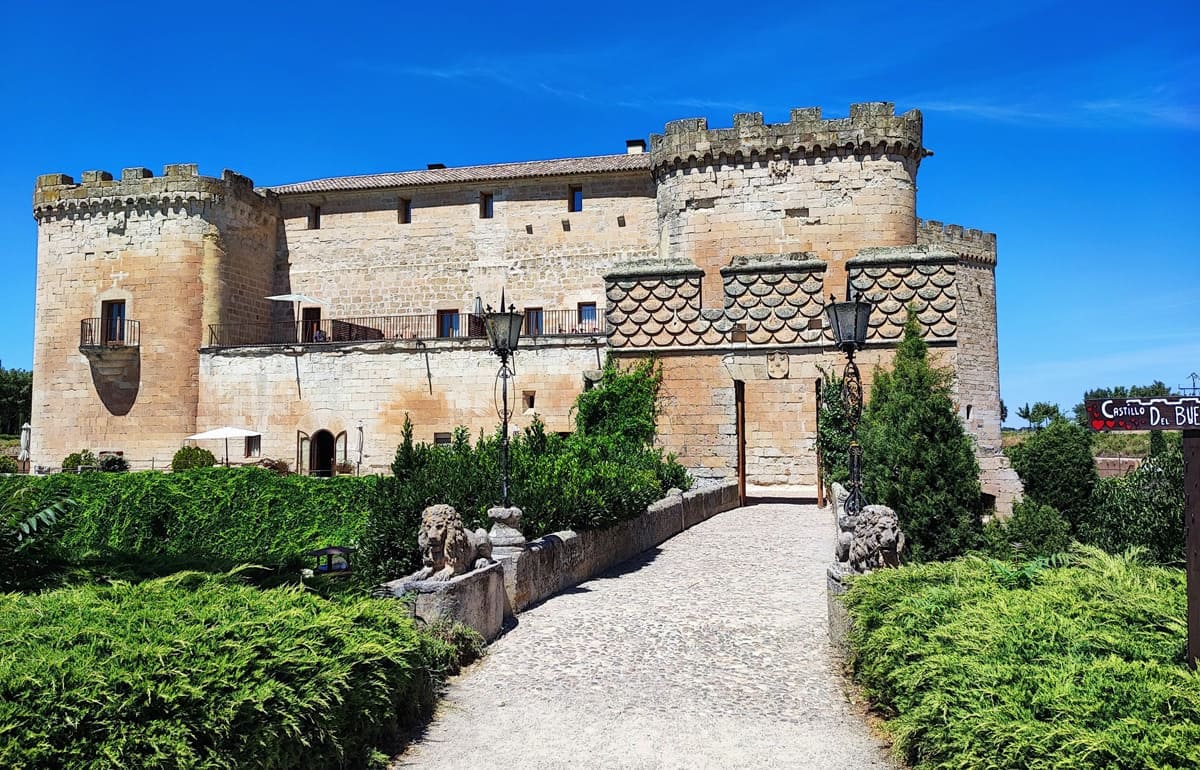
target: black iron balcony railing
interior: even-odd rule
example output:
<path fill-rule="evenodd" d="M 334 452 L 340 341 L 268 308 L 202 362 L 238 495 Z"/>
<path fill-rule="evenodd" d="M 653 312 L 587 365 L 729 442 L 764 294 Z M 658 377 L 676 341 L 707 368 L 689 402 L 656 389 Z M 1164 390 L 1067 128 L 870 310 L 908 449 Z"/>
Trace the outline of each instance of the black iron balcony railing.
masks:
<path fill-rule="evenodd" d="M 482 318 L 471 313 L 443 312 L 425 315 L 384 316 L 294 321 L 256 324 L 209 324 L 209 347 L 238 347 L 272 345 L 336 343 L 379 340 L 420 340 L 486 338 Z M 584 335 L 595 336 L 607 334 L 604 322 L 586 318 L 581 322 L 577 310 L 548 310 L 527 313 L 522 334 L 527 337 Z"/>
<path fill-rule="evenodd" d="M 81 320 L 80 348 L 107 348 L 138 347 L 140 343 L 140 321 L 118 318 L 89 318 Z"/>

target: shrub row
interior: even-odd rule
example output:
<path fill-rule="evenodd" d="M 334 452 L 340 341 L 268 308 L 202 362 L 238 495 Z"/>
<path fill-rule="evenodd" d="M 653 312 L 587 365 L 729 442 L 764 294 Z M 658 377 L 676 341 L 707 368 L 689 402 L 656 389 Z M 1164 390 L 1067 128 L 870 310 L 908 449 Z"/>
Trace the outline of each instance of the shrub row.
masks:
<path fill-rule="evenodd" d="M 419 717 L 431 704 L 437 682 L 457 664 L 453 646 L 416 632 L 402 604 L 361 598 L 323 599 L 301 588 L 261 590 L 238 584 L 237 575 L 215 576 L 186 572 L 133 585 L 88 586 L 33 594 L 0 594 L 0 650 L 0 766 L 15 770 L 104 769 L 134 767 L 225 768 L 331 768 L 381 766 L 400 729 Z"/>
<path fill-rule="evenodd" d="M 565 529 L 585 530 L 603 528 L 634 517 L 671 487 L 686 489 L 691 483 L 684 468 L 671 458 L 663 458 L 661 452 L 607 435 L 573 434 L 566 438 L 547 433 L 536 420 L 533 426 L 510 440 L 510 503 L 523 509 L 523 533 L 530 539 Z M 488 527 L 487 509 L 501 504 L 500 435 L 482 436 L 472 446 L 464 428 L 455 431 L 450 446 L 413 444 L 411 423 L 406 423 L 393 467 L 394 478 L 380 480 L 381 501 L 368 520 L 362 542 L 362 558 L 376 579 L 407 573 L 419 566 L 419 555 L 415 547 L 416 531 L 422 509 L 433 503 L 447 503 L 459 510 L 468 528 Z"/>
<path fill-rule="evenodd" d="M 1116 554 L 1134 546 L 1144 548 L 1153 559 L 1165 563 L 1181 562 L 1183 558 L 1184 496 L 1183 460 L 1179 433 L 1156 433 L 1155 450 L 1139 468 L 1121 477 L 1098 478 L 1091 450 L 1094 436 L 1086 429 L 1065 420 L 1057 420 L 1008 450 L 1014 467 L 1022 479 L 1027 499 L 1036 504 L 1061 512 L 1069 524 L 1070 534 L 1081 542 L 1096 545 Z"/>
<path fill-rule="evenodd" d="M 1055 767 L 1064 770 L 1104 767 L 1194 768 L 1200 766 L 1200 675 L 1184 665 L 1186 597 L 1182 570 L 1146 566 L 1129 556 L 1111 556 L 1097 549 L 1081 548 L 1073 553 L 1068 567 L 1048 568 L 1044 559 L 1019 569 L 977 558 L 884 570 L 854 580 L 845 598 L 854 623 L 851 635 L 853 669 L 866 694 L 891 717 L 886 726 L 904 759 L 917 768 Z"/>
<path fill-rule="evenodd" d="M 0 496 L 24 487 L 33 499 L 29 507 L 64 497 L 75 500 L 75 508 L 49 533 L 65 559 L 73 563 L 93 559 L 134 562 L 166 558 L 227 566 L 246 562 L 273 565 L 288 561 L 304 551 L 325 545 L 354 542 L 361 536 L 365 520 L 376 501 L 375 478 L 318 479 L 299 476 L 281 476 L 269 470 L 209 468 L 169 474 L 155 472 L 62 474 L 45 477 L 16 477 L 0 480 Z"/>

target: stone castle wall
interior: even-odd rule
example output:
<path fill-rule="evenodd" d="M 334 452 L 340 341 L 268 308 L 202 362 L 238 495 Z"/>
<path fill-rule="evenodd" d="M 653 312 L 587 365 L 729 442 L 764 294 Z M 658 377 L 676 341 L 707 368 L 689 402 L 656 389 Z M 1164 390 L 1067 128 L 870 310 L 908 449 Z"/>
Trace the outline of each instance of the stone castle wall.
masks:
<path fill-rule="evenodd" d="M 437 433 L 450 433 L 459 425 L 467 426 L 473 443 L 482 431 L 489 435 L 499 424 L 495 402 L 500 397 L 496 377 L 500 363 L 481 340 L 428 342 L 420 349 L 415 342 L 369 342 L 346 347 L 294 346 L 284 353 L 264 348 L 212 350 L 200 354 L 198 425 L 203 429 L 230 424 L 261 431 L 261 456 L 284 460 L 296 468 L 297 430 L 312 435 L 321 430 L 348 435 L 348 462 L 358 463 L 357 428 L 363 426 L 363 473 L 388 472 L 398 444 L 406 413 L 413 422 L 415 440 L 433 443 Z M 571 407 L 584 386 L 584 372 L 596 368 L 596 349 L 585 340 L 551 345 L 523 345 L 515 357 L 517 376 L 510 383 L 510 397 L 515 406 L 510 424 L 515 430 L 529 426 L 535 412 L 552 432 L 574 431 Z M 243 444 L 231 442 L 231 461 L 243 462 Z M 532 394 L 535 407 L 527 410 L 524 399 Z"/>
<path fill-rule="evenodd" d="M 169 166 L 163 177 L 128 168 L 119 181 L 102 172 L 87 172 L 81 185 L 59 174 L 39 178 L 34 204 L 39 226 L 38 331 L 35 347 L 34 464 L 53 465 L 79 447 L 123 450 L 137 466 L 169 457 L 185 435 L 227 423 L 263 430 L 262 454 L 295 462 L 297 431 L 355 434 L 363 426 L 367 469 L 386 469 L 408 412 L 422 441 L 466 423 L 473 435 L 496 424 L 491 392 L 496 366 L 479 341 L 406 340 L 195 351 L 209 343 L 208 325 L 293 321 L 294 305 L 264 299 L 268 294 L 301 293 L 320 298 L 322 317 L 343 319 L 472 310 L 476 295 L 495 305 L 502 289 L 517 307 L 573 312 L 579 303 L 594 302 L 612 330 L 607 338 L 541 338 L 519 354 L 517 403 L 528 388 L 550 430 L 570 430 L 569 408 L 603 345 L 625 360 L 657 353 L 665 366 L 660 441 L 699 477 L 728 478 L 736 472 L 735 382 L 745 383 L 747 471 L 752 485 L 815 485 L 816 380 L 843 366 L 824 325 L 823 304 L 851 287 L 876 304 L 867 349 L 858 356 L 868 388 L 876 366 L 889 366 L 908 308 L 915 310 L 937 361 L 954 368 L 960 412 L 977 445 L 985 486 L 1003 512 L 1015 479 L 1000 452 L 993 235 L 916 218 L 916 173 L 925 152 L 919 111 L 896 115 L 890 103 L 853 104 L 848 118 L 824 120 L 819 109 L 794 109 L 788 123 L 764 124 L 760 113 L 736 115 L 731 128 L 709 129 L 705 119 L 674 121 L 651 139 L 651 155 L 633 160 L 620 156 L 326 180 L 255 191 L 244 176 L 200 177 L 192 165 Z M 78 351 L 79 319 L 97 317 L 106 299 L 125 299 L 128 317 L 143 323 L 140 347 Z M 568 211 L 569 190 L 582 186 L 583 210 Z M 492 194 L 492 218 L 481 217 L 480 194 Z M 411 220 L 401 216 L 402 201 L 411 201 Z"/>
<path fill-rule="evenodd" d="M 651 255 L 656 249 L 653 184 L 648 172 L 405 188 L 383 191 L 290 196 L 284 202 L 288 271 L 280 273 L 276 291 L 305 293 L 328 302 L 321 313 L 331 318 L 432 313 L 440 309 L 471 310 L 476 295 L 495 305 L 503 287 L 509 300 L 524 308 L 575 309 L 582 301 L 604 306 L 603 273 L 617 265 Z M 583 186 L 583 211 L 567 212 L 567 194 L 571 185 Z M 493 218 L 480 218 L 479 193 L 493 193 Z M 399 223 L 398 200 L 411 200 L 411 223 Z M 308 216 L 312 205 L 320 205 L 320 229 L 309 229 Z M 290 314 L 291 308 L 280 306 L 276 311 Z"/>
<path fill-rule="evenodd" d="M 237 293 L 269 279 L 269 261 L 258 260 L 258 240 L 269 242 L 277 224 L 269 201 L 253 192 L 248 179 L 227 173 L 223 180 L 198 176 L 194 165 L 168 165 L 160 178 L 141 168 L 126 169 L 119 180 L 103 171 L 84 172 L 81 184 L 64 175 L 43 175 L 35 187 L 34 210 L 39 226 L 31 454 L 33 465 L 57 466 L 66 454 L 84 448 L 122 451 L 137 464 L 163 463 L 195 428 L 198 362 L 195 351 L 202 344 L 206 324 L 243 316 Z M 104 301 L 125 301 L 125 318 L 139 322 L 140 344 L 81 349 L 80 326 L 82 319 L 100 318 Z"/>

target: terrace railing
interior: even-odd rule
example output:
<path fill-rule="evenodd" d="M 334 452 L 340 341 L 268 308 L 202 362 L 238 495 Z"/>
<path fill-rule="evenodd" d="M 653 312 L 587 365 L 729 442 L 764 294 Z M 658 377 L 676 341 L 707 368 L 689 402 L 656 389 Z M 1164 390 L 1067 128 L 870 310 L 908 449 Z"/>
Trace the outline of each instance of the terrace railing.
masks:
<path fill-rule="evenodd" d="M 140 321 L 117 318 L 89 318 L 81 320 L 80 341 L 80 349 L 140 347 Z"/>
<path fill-rule="evenodd" d="M 338 318 L 253 324 L 209 324 L 209 347 L 235 347 L 335 343 L 381 340 L 421 340 L 486 338 L 482 317 L 469 313 L 442 313 L 437 314 Z M 522 336 L 530 337 L 553 336 L 604 336 L 607 330 L 603 322 L 585 319 L 581 322 L 577 310 L 548 310 L 527 314 Z"/>

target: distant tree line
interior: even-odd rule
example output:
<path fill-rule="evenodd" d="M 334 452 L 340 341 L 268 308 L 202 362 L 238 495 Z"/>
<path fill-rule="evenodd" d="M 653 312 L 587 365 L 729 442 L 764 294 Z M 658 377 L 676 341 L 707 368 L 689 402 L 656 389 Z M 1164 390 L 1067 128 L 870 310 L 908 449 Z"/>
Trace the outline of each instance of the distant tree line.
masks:
<path fill-rule="evenodd" d="M 30 418 L 32 399 L 32 372 L 21 369 L 7 369 L 0 366 L 0 434 L 16 435 L 20 433 L 21 427 Z"/>

